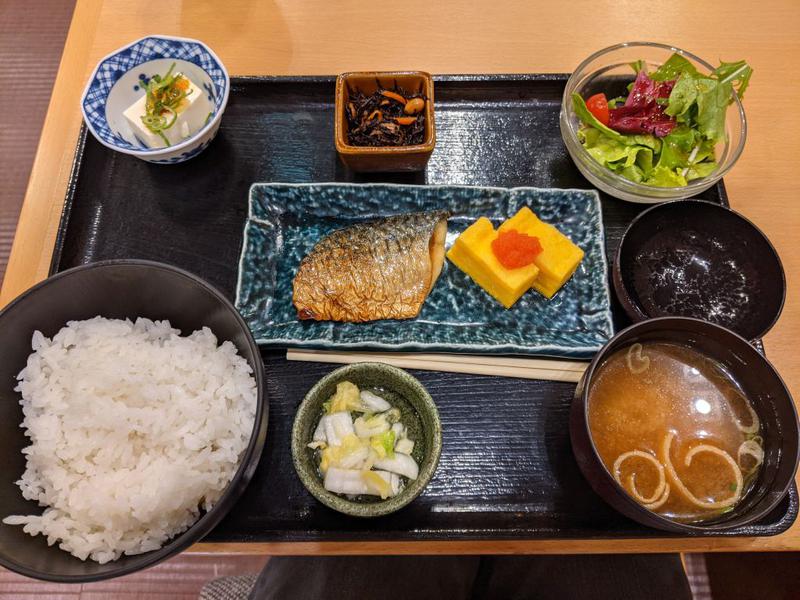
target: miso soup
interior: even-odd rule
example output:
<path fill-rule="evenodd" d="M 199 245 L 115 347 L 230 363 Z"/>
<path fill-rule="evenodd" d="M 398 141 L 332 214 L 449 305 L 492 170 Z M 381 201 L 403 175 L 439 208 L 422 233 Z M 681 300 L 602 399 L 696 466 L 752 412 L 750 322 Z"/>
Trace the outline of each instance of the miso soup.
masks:
<path fill-rule="evenodd" d="M 668 343 L 653 342 L 632 345 L 613 354 L 598 370 L 589 391 L 588 418 L 591 435 L 602 461 L 621 486 L 638 502 L 650 510 L 676 521 L 696 522 L 715 518 L 733 509 L 748 491 L 758 472 L 764 456 L 758 416 L 741 388 L 722 365 L 690 348 Z"/>

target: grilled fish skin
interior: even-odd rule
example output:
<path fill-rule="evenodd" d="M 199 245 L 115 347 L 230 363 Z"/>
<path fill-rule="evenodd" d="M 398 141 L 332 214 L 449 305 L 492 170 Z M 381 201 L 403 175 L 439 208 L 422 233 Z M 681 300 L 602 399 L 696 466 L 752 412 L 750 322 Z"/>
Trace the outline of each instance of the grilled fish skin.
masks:
<path fill-rule="evenodd" d="M 301 262 L 293 282 L 293 300 L 300 319 L 364 322 L 383 319 L 408 319 L 416 316 L 439 275 L 443 264 L 448 212 L 437 211 L 393 216 L 370 222 L 357 224 L 335 231 L 323 238 Z"/>

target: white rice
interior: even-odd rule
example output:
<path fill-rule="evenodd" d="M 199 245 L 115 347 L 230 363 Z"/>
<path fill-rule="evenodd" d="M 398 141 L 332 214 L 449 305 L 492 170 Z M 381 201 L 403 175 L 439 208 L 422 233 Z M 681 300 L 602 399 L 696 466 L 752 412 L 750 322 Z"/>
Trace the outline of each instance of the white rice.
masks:
<path fill-rule="evenodd" d="M 229 341 L 218 346 L 216 337 L 207 327 L 184 338 L 166 321 L 139 319 L 135 322 L 99 318 L 70 322 L 50 340 L 37 331 L 32 338 L 33 353 L 18 376 L 26 433 L 33 443 L 23 450 L 28 466 L 18 484 L 24 497 L 47 508 L 41 516 L 8 516 L 2 523 L 22 526 L 29 535 L 41 534 L 82 560 L 89 558 L 101 563 L 159 548 L 165 541 L 188 528 L 217 501 L 234 474 L 252 433 L 256 408 L 256 385 L 250 366 Z"/>

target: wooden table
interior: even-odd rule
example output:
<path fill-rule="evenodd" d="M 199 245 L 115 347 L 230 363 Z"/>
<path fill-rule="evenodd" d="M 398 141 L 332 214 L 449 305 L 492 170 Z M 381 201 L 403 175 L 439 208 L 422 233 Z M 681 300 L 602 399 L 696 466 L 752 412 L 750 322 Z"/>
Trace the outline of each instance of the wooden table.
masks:
<path fill-rule="evenodd" d="M 153 32 L 202 39 L 220 55 L 232 75 L 268 74 L 277 75 L 333 74 L 347 70 L 423 69 L 433 73 L 490 73 L 569 72 L 592 51 L 624 40 L 649 40 L 670 43 L 689 50 L 710 61 L 747 59 L 756 71 L 745 99 L 749 128 L 746 150 L 726 182 L 733 207 L 743 212 L 765 231 L 781 253 L 788 279 L 788 299 L 780 321 L 766 339 L 767 351 L 794 394 L 800 398 L 800 302 L 795 278 L 800 274 L 800 201 L 796 198 L 800 127 L 795 104 L 800 95 L 800 3 L 796 0 L 706 0 L 676 0 L 655 4 L 638 0 L 547 2 L 516 0 L 481 2 L 458 0 L 409 0 L 378 6 L 358 0 L 184 0 L 107 0 L 78 0 L 26 195 L 0 299 L 2 306 L 47 275 L 81 120 L 79 98 L 91 70 L 102 56 L 133 40 Z M 365 543 L 197 544 L 193 550 L 280 554 L 370 553 L 547 553 L 800 550 L 800 522 L 780 536 L 765 538 L 594 540 L 490 542 L 449 542 Z"/>

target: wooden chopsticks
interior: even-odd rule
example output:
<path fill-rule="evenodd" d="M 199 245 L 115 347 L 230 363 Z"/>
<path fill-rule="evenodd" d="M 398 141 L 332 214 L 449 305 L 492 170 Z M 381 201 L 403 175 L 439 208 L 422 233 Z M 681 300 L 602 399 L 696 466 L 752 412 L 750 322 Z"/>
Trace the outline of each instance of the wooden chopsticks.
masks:
<path fill-rule="evenodd" d="M 325 362 L 346 364 L 360 362 L 381 362 L 402 368 L 522 378 L 570 382 L 578 382 L 588 365 L 588 362 L 543 358 L 508 357 L 475 355 L 419 353 L 348 352 L 302 349 L 288 349 L 287 354 L 287 361 Z"/>

